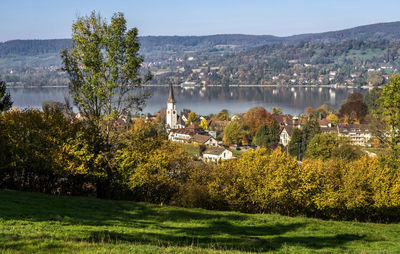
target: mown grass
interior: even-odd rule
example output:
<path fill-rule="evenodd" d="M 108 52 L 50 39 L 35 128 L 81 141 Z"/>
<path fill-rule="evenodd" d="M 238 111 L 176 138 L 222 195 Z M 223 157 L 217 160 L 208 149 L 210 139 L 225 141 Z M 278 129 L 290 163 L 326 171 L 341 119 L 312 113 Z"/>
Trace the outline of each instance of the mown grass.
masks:
<path fill-rule="evenodd" d="M 123 201 L 102 200 L 93 198 L 57 196 L 34 193 L 27 193 L 0 189 L 0 253 L 162 253 L 188 253 L 259 252 L 300 253 L 400 253 L 400 224 L 381 224 L 328 221 L 299 217 L 292 218 L 278 215 L 257 214 L 253 215 L 234 212 L 209 211 L 200 209 L 189 209 Z"/>

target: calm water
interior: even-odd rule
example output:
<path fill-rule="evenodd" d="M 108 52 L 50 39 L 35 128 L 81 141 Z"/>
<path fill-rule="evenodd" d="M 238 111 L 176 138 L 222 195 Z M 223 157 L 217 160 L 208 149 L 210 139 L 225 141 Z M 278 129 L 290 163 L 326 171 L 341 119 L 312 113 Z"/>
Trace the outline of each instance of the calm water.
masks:
<path fill-rule="evenodd" d="M 297 87 L 293 88 L 279 87 L 214 87 L 200 88 L 200 87 L 185 89 L 176 86 L 174 90 L 178 111 L 187 108 L 197 113 L 205 115 L 211 113 L 217 113 L 223 109 L 227 109 L 232 113 L 238 113 L 245 112 L 249 109 L 255 106 L 263 106 L 269 111 L 273 106 L 282 108 L 284 113 L 297 114 L 304 112 L 305 108 L 310 106 L 317 107 L 327 102 L 337 109 L 350 93 L 357 91 L 364 93 L 366 90 L 349 89 L 341 88 L 311 88 Z M 9 88 L 15 106 L 23 108 L 28 107 L 41 108 L 42 102 L 47 100 L 64 101 L 64 97 L 68 97 L 68 88 Z M 154 113 L 166 106 L 166 102 L 168 95 L 168 87 L 151 87 L 147 88 L 152 92 L 152 96 L 147 102 L 144 112 Z"/>

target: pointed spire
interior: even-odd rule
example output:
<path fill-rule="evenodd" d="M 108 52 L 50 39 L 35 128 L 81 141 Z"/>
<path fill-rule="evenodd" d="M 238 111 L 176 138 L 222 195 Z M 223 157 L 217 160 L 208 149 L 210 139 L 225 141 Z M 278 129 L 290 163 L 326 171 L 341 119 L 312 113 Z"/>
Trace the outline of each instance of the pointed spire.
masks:
<path fill-rule="evenodd" d="M 173 88 L 171 83 L 170 82 L 169 89 L 169 94 L 168 101 L 166 102 L 170 103 L 174 103 L 176 102 L 174 98 Z"/>

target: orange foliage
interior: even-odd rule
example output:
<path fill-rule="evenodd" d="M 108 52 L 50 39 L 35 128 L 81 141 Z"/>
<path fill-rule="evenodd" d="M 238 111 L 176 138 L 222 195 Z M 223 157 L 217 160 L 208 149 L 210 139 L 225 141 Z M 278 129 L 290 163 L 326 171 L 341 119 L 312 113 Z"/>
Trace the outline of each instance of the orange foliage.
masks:
<path fill-rule="evenodd" d="M 245 113 L 243 117 L 243 121 L 244 125 L 248 127 L 248 130 L 251 136 L 254 136 L 258 128 L 262 125 L 266 125 L 271 126 L 273 122 L 273 118 L 271 113 L 267 112 L 264 107 L 253 107 Z"/>

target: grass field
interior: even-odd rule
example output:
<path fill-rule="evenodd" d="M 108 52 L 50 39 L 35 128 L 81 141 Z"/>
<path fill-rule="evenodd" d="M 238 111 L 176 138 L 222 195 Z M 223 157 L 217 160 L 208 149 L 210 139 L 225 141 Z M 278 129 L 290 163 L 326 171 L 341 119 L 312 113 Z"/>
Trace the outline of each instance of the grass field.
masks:
<path fill-rule="evenodd" d="M 326 221 L 299 217 L 294 218 L 277 215 L 252 215 L 234 212 L 221 212 L 198 209 L 187 209 L 123 201 L 116 201 L 79 197 L 51 196 L 43 194 L 0 190 L 0 253 L 148 253 L 188 253 L 259 252 L 300 253 L 400 253 L 400 225 Z"/>

